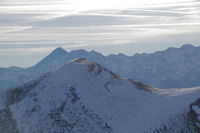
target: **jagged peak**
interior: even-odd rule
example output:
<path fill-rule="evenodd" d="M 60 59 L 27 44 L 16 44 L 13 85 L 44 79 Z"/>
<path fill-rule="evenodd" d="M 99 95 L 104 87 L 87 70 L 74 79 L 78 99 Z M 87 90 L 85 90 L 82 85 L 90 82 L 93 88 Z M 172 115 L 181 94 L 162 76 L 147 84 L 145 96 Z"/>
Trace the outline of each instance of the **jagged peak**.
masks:
<path fill-rule="evenodd" d="M 49 66 L 46 64 L 50 64 L 50 63 L 58 58 L 62 57 L 66 57 L 64 56 L 68 54 L 67 53 L 63 48 L 59 47 L 55 49 L 47 56 L 34 66 L 29 68 L 31 69 L 35 69 L 35 70 L 39 68 L 40 69 L 44 66 Z"/>
<path fill-rule="evenodd" d="M 59 48 L 54 49 L 51 53 L 50 55 L 54 54 L 58 54 L 62 53 L 66 54 L 67 52 L 61 47 L 57 47 Z"/>
<path fill-rule="evenodd" d="M 76 50 L 72 50 L 70 53 L 83 54 L 87 53 L 89 52 L 84 49 L 78 49 Z"/>
<path fill-rule="evenodd" d="M 187 49 L 193 48 L 195 47 L 191 44 L 186 44 L 182 45 L 180 48 L 170 47 L 165 51 L 177 50 L 182 49 L 182 50 Z"/>

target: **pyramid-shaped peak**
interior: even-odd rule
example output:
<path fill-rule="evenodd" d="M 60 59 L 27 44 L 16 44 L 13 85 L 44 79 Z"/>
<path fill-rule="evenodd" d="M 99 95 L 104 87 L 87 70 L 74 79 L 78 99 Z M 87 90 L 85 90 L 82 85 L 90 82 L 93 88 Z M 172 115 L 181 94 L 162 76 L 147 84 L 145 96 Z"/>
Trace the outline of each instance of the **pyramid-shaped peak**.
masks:
<path fill-rule="evenodd" d="M 34 69 L 32 70 L 36 71 L 46 72 L 54 68 L 60 64 L 62 64 L 62 62 L 65 62 L 65 57 L 67 54 L 67 53 L 63 48 L 59 47 L 55 49 L 48 55 L 48 56 L 43 59 L 38 63 L 34 66 L 29 69 Z"/>
<path fill-rule="evenodd" d="M 64 54 L 68 53 L 61 47 L 59 47 L 54 50 L 53 51 L 51 54 L 54 53 L 54 54 L 59 53 L 66 53 Z"/>

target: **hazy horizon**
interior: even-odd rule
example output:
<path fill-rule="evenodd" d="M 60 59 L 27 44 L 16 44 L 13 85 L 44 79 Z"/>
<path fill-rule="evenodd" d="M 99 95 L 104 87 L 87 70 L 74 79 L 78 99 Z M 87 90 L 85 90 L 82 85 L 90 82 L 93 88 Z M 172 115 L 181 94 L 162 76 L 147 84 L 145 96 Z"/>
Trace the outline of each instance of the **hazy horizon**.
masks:
<path fill-rule="evenodd" d="M 25 67 L 31 66 L 36 63 L 57 47 L 62 47 L 68 51 L 78 49 L 94 50 L 105 55 L 122 53 L 128 55 L 132 55 L 135 53 L 149 53 L 165 49 L 169 47 L 179 47 L 185 44 L 192 44 L 195 46 L 200 46 L 200 41 L 199 37 L 200 33 L 200 0 L 165 0 L 161 1 L 157 0 L 153 0 L 147 1 L 143 0 L 137 1 L 139 0 L 104 0 L 100 1 L 94 0 L 42 0 L 23 0 L 16 3 L 11 0 L 0 0 L 0 60 L 1 62 L 0 67 L 18 66 Z"/>
<path fill-rule="evenodd" d="M 185 45 L 191 45 L 195 47 L 198 47 L 192 44 L 185 44 L 183 45 L 182 45 L 178 47 L 168 47 L 164 49 L 160 49 L 156 51 L 146 52 L 136 53 L 132 53 L 134 54 L 129 55 L 125 53 L 120 52 L 118 53 L 113 53 L 105 54 L 101 52 L 94 50 L 89 50 L 82 48 L 84 49 L 77 49 L 67 50 L 62 47 L 63 46 L 57 47 L 53 49 L 48 52 L 46 50 L 46 54 L 45 52 L 43 57 L 43 54 L 41 57 L 41 54 L 39 59 L 38 57 L 36 61 L 35 59 L 35 63 L 33 60 L 33 63 L 27 66 L 22 65 L 22 66 L 13 65 L 9 66 L 0 66 L 0 68 L 3 68 L 16 67 L 26 68 L 31 67 L 37 64 L 38 63 L 50 54 L 55 50 L 58 48 L 62 48 L 64 50 L 69 53 L 73 51 L 80 50 L 84 50 L 88 52 L 90 52 L 94 51 L 103 55 L 104 56 L 114 55 L 123 54 L 127 56 L 132 56 L 136 54 L 151 54 L 153 53 L 167 50 L 169 48 L 179 48 L 184 46 Z M 27 58 L 29 58 L 28 56 Z"/>

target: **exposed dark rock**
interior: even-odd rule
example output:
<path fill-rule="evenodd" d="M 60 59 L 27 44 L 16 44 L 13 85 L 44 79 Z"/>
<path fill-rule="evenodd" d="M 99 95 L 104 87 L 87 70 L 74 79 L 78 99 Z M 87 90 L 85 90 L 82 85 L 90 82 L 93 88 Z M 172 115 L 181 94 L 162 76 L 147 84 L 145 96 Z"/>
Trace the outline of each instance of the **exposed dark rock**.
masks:
<path fill-rule="evenodd" d="M 152 92 L 151 91 L 155 90 L 155 88 L 153 88 L 140 82 L 130 79 L 128 79 L 129 81 L 133 83 L 136 87 L 142 90 L 148 91 Z"/>
<path fill-rule="evenodd" d="M 9 108 L 7 108 L 3 110 L 0 110 L 0 133 L 19 133 L 18 129 L 17 128 L 17 124 L 15 118 L 14 118 L 12 113 Z"/>

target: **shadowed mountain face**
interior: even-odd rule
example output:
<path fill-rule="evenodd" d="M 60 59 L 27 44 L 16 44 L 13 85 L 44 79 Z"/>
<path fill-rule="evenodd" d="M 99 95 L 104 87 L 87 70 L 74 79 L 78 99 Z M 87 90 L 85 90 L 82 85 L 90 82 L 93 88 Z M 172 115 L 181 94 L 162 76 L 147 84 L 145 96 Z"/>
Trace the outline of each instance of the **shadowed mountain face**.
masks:
<path fill-rule="evenodd" d="M 200 56 L 200 47 L 195 47 L 191 45 L 185 45 L 180 48 L 169 48 L 165 51 L 161 51 L 150 54 L 136 54 L 132 56 L 127 56 L 122 54 L 105 56 L 101 54 L 94 51 L 88 52 L 84 50 L 76 50 L 69 52 L 67 52 L 61 48 L 55 49 L 51 54 L 34 66 L 30 68 L 24 69 L 17 68 L 0 69 L 0 88 L 3 89 L 19 84 L 25 81 L 36 77 L 43 73 L 47 72 L 55 68 L 68 61 L 78 58 L 86 58 L 95 61 L 99 63 L 106 68 L 125 77 L 140 81 L 155 87 L 162 88 L 182 88 L 198 86 L 200 85 L 200 81 L 198 80 L 200 77 L 200 62 L 199 64 Z"/>
<path fill-rule="evenodd" d="M 61 133 L 65 132 L 76 133 L 120 133 L 124 132 L 143 133 L 147 132 L 152 133 L 197 133 L 199 129 L 199 109 L 200 87 L 185 89 L 156 89 L 143 84 L 139 82 L 124 78 L 112 72 L 95 62 L 82 58 L 66 63 L 47 73 L 39 77 L 13 89 L 5 91 L 0 91 L 0 131 L 8 133 Z"/>
<path fill-rule="evenodd" d="M 44 72 L 46 72 L 53 69 L 58 66 L 66 62 L 67 60 L 66 61 L 65 57 L 67 54 L 67 52 L 63 49 L 59 47 L 59 48 L 56 49 L 48 55 L 48 56 L 38 63 L 33 67 L 30 68 L 30 70 L 31 70 L 43 73 Z"/>

